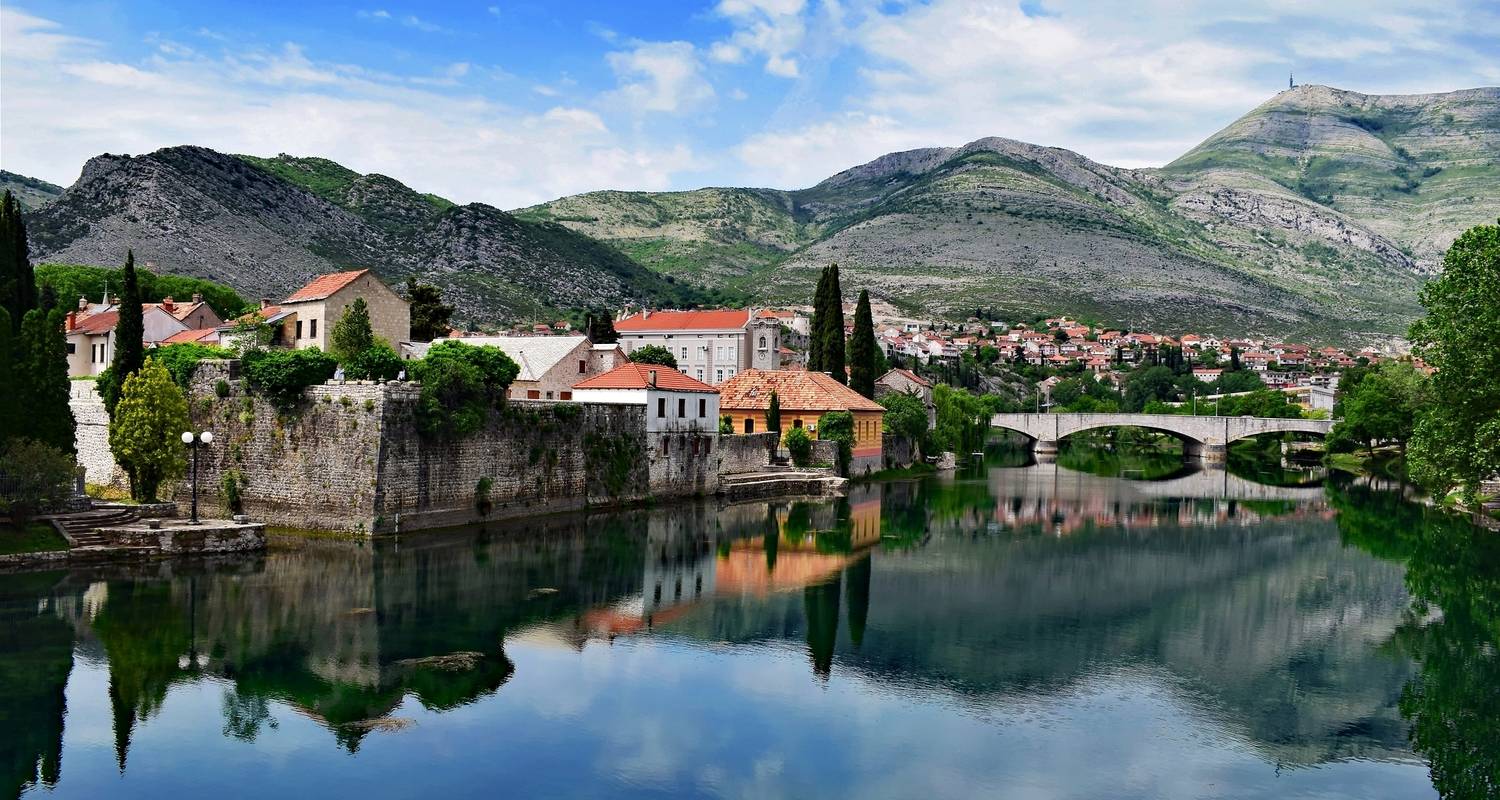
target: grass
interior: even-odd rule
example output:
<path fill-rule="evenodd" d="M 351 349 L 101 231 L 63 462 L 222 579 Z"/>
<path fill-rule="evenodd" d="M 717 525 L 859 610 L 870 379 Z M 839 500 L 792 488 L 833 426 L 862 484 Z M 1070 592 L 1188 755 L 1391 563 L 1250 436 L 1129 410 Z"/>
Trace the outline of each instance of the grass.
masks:
<path fill-rule="evenodd" d="M 49 524 L 41 522 L 30 522 L 19 525 L 12 523 L 0 523 L 0 555 L 61 551 L 69 550 L 68 542 Z"/>

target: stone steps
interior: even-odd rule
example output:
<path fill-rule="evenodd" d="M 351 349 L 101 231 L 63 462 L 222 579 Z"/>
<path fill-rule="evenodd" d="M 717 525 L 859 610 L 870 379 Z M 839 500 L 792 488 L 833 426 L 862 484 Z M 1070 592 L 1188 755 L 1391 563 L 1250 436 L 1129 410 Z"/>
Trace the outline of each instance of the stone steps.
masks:
<path fill-rule="evenodd" d="M 105 506 L 87 511 L 52 515 L 45 517 L 69 542 L 72 550 L 107 547 L 110 541 L 99 529 L 130 524 L 139 520 L 139 514 L 135 509 L 125 506 Z"/>

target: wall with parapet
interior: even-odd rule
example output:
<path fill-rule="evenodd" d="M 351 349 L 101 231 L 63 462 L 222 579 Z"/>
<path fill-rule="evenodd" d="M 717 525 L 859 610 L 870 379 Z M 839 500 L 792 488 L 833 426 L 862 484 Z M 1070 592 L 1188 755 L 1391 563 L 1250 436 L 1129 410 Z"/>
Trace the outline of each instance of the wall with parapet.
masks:
<path fill-rule="evenodd" d="M 749 434 L 720 434 L 719 439 L 719 463 L 718 470 L 720 475 L 760 472 L 770 465 L 772 456 L 781 436 L 773 431 Z"/>

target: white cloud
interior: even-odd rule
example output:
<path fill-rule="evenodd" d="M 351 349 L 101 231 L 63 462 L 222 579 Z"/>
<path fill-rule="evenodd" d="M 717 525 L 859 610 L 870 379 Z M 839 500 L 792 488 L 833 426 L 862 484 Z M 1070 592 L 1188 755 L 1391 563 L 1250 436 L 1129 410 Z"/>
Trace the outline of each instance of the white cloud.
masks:
<path fill-rule="evenodd" d="M 668 42 L 639 42 L 631 50 L 608 53 L 607 62 L 620 80 L 620 86 L 613 95 L 621 104 L 634 111 L 654 111 L 670 113 L 680 113 L 699 109 L 712 100 L 715 94 L 712 85 L 702 76 L 702 65 L 692 44 L 681 41 Z"/>
<path fill-rule="evenodd" d="M 716 11 L 733 24 L 736 29 L 727 40 L 714 43 L 710 48 L 711 59 L 726 63 L 740 63 L 750 52 L 765 57 L 764 68 L 768 74 L 794 79 L 801 73 L 795 52 L 802 46 L 807 30 L 803 17 L 804 0 L 721 0 Z"/>
<path fill-rule="evenodd" d="M 508 209 L 608 185 L 668 189 L 678 173 L 703 167 L 689 145 L 657 141 L 638 143 L 612 129 L 601 114 L 588 108 L 559 106 L 535 113 L 482 98 L 415 87 L 407 79 L 317 60 L 293 43 L 271 50 L 228 47 L 223 56 L 177 55 L 155 51 L 140 63 L 118 63 L 97 58 L 93 46 L 61 32 L 57 25 L 5 11 L 4 115 L 0 115 L 0 161 L 9 169 L 67 185 L 87 159 L 104 152 L 140 154 L 170 145 L 197 144 L 225 152 L 267 155 L 282 152 L 329 157 L 361 172 L 379 172 L 460 202 L 483 201 Z M 460 78 L 471 68 L 462 62 L 447 66 L 443 75 Z"/>

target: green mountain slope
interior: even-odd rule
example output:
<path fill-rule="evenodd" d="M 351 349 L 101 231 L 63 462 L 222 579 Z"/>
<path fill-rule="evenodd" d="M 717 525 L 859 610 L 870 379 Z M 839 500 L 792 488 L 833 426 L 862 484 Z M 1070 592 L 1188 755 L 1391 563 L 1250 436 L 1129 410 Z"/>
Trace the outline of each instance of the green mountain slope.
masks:
<path fill-rule="evenodd" d="M 703 303 L 704 293 L 639 265 L 614 248 L 557 224 L 522 220 L 483 204 L 457 205 L 436 196 L 421 194 L 384 175 L 361 175 L 325 159 L 282 157 L 271 159 L 232 156 L 197 147 L 175 147 L 136 157 L 106 155 L 90 160 L 78 182 L 28 220 L 35 260 L 114 266 L 129 247 L 156 271 L 217 280 L 250 297 L 279 297 L 301 285 L 313 275 L 337 269 L 370 268 L 394 285 L 413 275 L 439 285 L 465 321 L 484 321 L 525 317 L 573 307 L 616 306 L 628 302 L 670 305 Z"/>
<path fill-rule="evenodd" d="M 15 195 L 23 210 L 34 210 L 51 202 L 63 192 L 63 188 L 42 180 L 21 175 L 0 169 L 0 192 L 9 191 Z"/>

